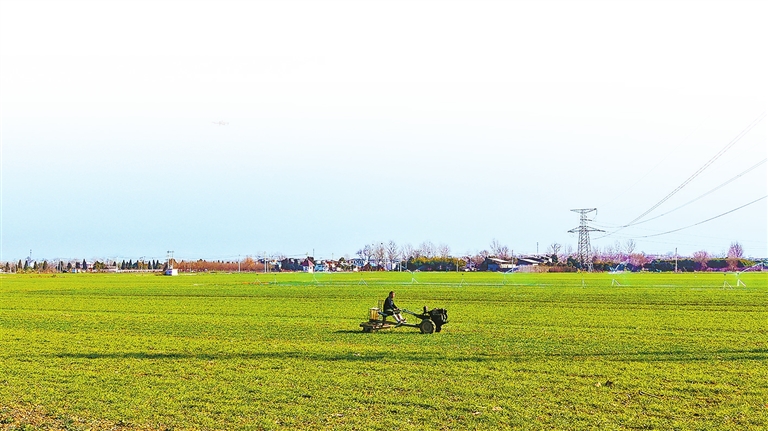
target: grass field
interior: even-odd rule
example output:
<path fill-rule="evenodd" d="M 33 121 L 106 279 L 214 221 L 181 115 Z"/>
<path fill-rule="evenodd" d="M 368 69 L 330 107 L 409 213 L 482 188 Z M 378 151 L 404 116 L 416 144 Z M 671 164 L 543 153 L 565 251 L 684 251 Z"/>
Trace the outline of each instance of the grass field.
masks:
<path fill-rule="evenodd" d="M 126 274 L 0 275 L 0 429 L 390 429 L 704 429 L 721 430 L 768 429 L 768 275 L 759 273 L 729 274 L 554 274 L 419 273 L 415 275 L 398 273 L 356 274 L 203 274 L 172 277 Z M 439 334 L 425 335 L 410 327 L 364 335 L 358 326 L 367 316 L 367 310 L 394 289 L 398 306 L 418 310 L 423 306 L 448 308 L 449 322 Z"/>

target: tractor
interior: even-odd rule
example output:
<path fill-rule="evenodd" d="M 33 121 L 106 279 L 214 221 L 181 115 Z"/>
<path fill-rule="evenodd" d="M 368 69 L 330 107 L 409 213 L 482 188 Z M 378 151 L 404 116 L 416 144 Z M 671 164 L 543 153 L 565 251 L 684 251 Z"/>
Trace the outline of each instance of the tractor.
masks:
<path fill-rule="evenodd" d="M 416 324 L 404 322 L 388 321 L 387 318 L 393 316 L 381 310 L 381 304 L 377 307 L 369 308 L 369 320 L 361 323 L 362 331 L 368 333 L 375 331 L 403 326 L 417 328 L 424 334 L 430 334 L 441 331 L 442 326 L 448 322 L 447 310 L 442 308 L 436 308 L 429 310 L 425 306 L 422 313 L 416 313 L 406 309 L 398 310 L 403 314 L 409 314 L 421 320 Z"/>

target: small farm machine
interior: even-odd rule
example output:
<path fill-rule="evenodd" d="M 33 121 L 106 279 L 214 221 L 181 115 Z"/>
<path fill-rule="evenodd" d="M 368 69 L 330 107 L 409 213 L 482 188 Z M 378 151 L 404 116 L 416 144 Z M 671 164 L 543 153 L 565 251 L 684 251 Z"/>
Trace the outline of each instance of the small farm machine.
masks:
<path fill-rule="evenodd" d="M 421 313 L 416 313 L 406 309 L 397 310 L 396 312 L 411 315 L 419 319 L 418 323 L 409 323 L 405 320 L 398 322 L 394 319 L 393 315 L 382 311 L 380 306 L 369 309 L 369 320 L 361 323 L 362 331 L 368 333 L 379 330 L 384 329 L 394 328 L 402 326 L 418 328 L 421 333 L 429 334 L 441 331 L 442 326 L 448 322 L 447 310 L 442 308 L 435 308 L 428 311 L 426 305 Z M 393 320 L 387 320 L 388 317 L 393 317 Z"/>

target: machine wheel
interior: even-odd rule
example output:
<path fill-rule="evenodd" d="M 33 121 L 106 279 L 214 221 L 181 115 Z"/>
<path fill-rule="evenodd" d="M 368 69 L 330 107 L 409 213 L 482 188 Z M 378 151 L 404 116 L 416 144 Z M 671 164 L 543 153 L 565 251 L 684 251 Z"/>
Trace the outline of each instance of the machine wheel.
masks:
<path fill-rule="evenodd" d="M 365 333 L 369 333 L 373 332 L 373 328 L 370 326 L 363 326 L 362 332 L 363 331 Z"/>
<path fill-rule="evenodd" d="M 419 326 L 421 333 L 430 334 L 434 332 L 436 327 L 434 322 L 429 319 L 423 319 L 420 324 Z"/>

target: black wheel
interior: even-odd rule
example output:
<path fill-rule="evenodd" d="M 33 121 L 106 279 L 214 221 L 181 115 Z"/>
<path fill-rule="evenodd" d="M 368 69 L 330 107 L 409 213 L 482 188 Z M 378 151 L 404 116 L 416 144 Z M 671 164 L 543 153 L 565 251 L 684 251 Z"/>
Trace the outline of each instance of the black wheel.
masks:
<path fill-rule="evenodd" d="M 434 332 L 436 328 L 435 323 L 428 319 L 423 319 L 420 324 L 419 326 L 421 333 L 430 334 Z"/>
<path fill-rule="evenodd" d="M 365 333 L 369 333 L 373 332 L 373 328 L 370 326 L 363 326 L 362 332 L 363 331 Z"/>

